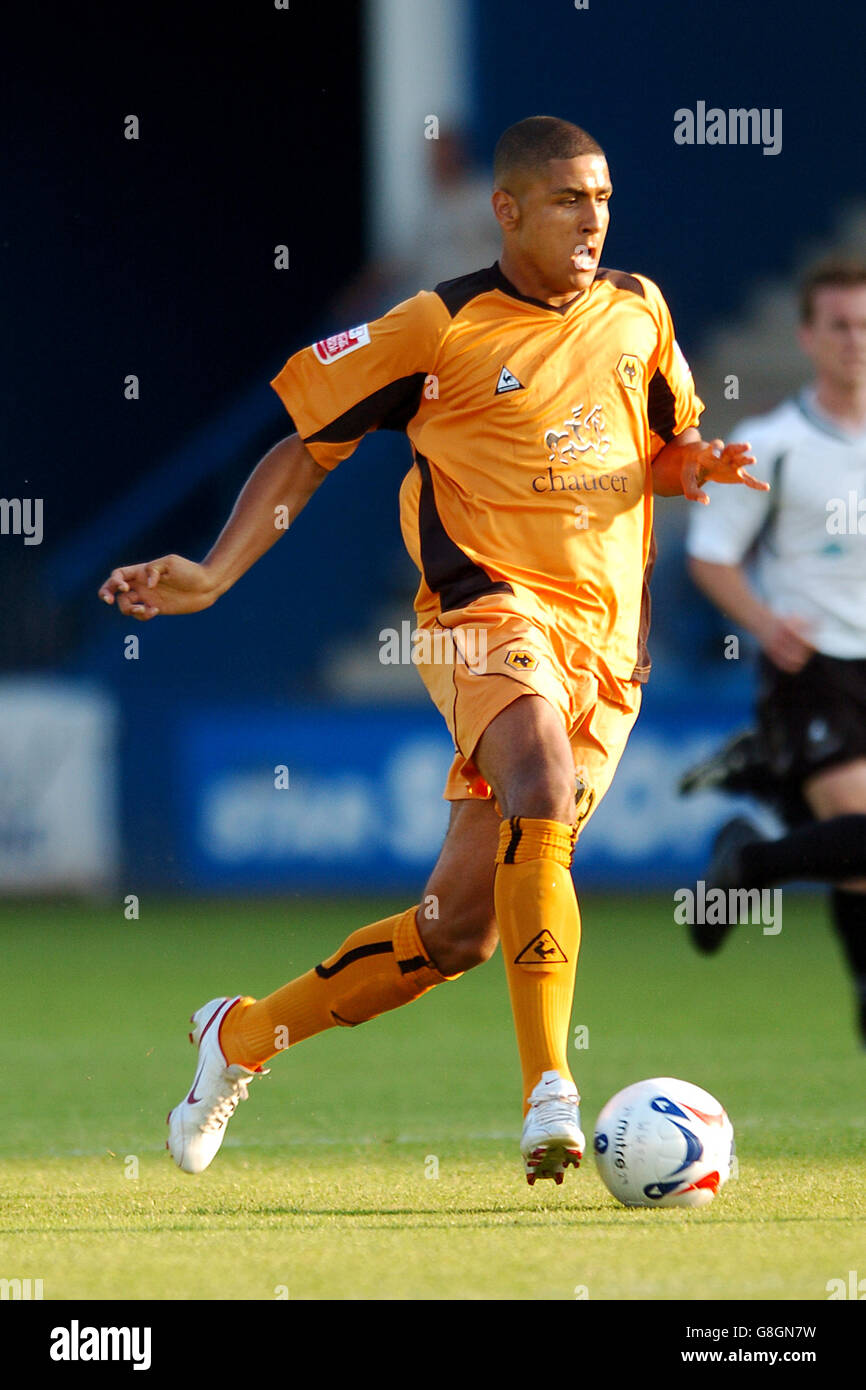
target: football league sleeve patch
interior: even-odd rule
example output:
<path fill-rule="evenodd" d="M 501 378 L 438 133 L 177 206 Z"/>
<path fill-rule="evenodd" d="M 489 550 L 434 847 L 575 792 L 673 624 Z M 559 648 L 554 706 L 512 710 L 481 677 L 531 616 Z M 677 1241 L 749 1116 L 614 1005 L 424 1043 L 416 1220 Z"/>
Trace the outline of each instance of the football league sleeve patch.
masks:
<path fill-rule="evenodd" d="M 434 370 L 438 348 L 450 318 L 436 295 L 423 292 L 389 310 L 383 317 L 322 339 L 292 356 L 271 383 L 284 404 L 308 450 L 319 465 L 330 470 L 352 454 L 365 434 L 378 428 L 404 431 L 418 408 L 428 376 Z"/>

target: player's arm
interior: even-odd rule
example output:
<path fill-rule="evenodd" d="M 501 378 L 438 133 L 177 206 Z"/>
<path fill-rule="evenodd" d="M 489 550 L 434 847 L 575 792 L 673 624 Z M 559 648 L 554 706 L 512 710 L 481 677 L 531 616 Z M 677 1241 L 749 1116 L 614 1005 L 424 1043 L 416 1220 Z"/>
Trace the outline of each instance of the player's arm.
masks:
<path fill-rule="evenodd" d="M 294 354 L 271 382 L 299 432 L 278 443 L 259 463 L 241 493 L 227 523 L 212 550 L 200 564 L 172 555 L 147 563 L 116 569 L 98 592 L 105 603 L 116 603 L 122 612 L 143 620 L 162 614 L 192 613 L 210 606 L 283 535 L 287 519 L 293 521 L 330 470 L 352 454 L 366 433 L 379 428 L 404 428 L 418 407 L 426 374 L 434 369 L 438 346 L 450 324 L 450 313 L 437 294 L 422 291 L 377 320 L 322 340 Z"/>
<path fill-rule="evenodd" d="M 176 555 L 115 569 L 99 590 L 99 597 L 108 604 L 116 603 L 122 613 L 145 621 L 159 614 L 193 613 L 210 607 L 284 534 L 286 521 L 294 520 L 329 472 L 318 464 L 296 433 L 278 442 L 259 462 L 242 490 L 222 532 L 203 562 L 197 563 Z"/>
<path fill-rule="evenodd" d="M 775 614 L 761 599 L 750 584 L 742 565 L 710 562 L 692 555 L 688 559 L 689 572 L 697 587 L 727 616 L 754 636 L 770 660 L 782 671 L 793 673 L 801 669 L 815 650 L 807 640 L 807 624 L 796 616 Z"/>
<path fill-rule="evenodd" d="M 722 440 L 703 441 L 697 427 L 704 405 L 696 393 L 691 371 L 676 341 L 670 311 L 657 285 L 646 277 L 638 275 L 637 279 L 643 287 L 646 303 L 655 320 L 658 332 L 657 348 L 649 367 L 649 384 L 647 394 L 647 422 L 651 433 L 652 485 L 654 493 L 661 496 L 682 496 L 705 505 L 711 500 L 703 490 L 704 483 L 740 484 L 765 492 L 770 486 L 751 477 L 746 470 L 756 462 L 748 443 L 724 444 Z"/>
<path fill-rule="evenodd" d="M 765 483 L 762 489 L 721 492 L 709 510 L 691 510 L 685 548 L 689 570 L 694 583 L 729 620 L 755 637 L 766 655 L 780 669 L 790 674 L 799 670 L 814 652 L 808 641 L 808 625 L 795 615 L 774 612 L 751 582 L 745 556 L 750 555 L 757 540 L 771 522 L 772 503 Z M 742 423 L 741 432 L 756 440 L 755 451 L 766 477 L 768 459 L 778 453 L 778 442 L 759 420 Z"/>
<path fill-rule="evenodd" d="M 656 455 L 652 464 L 653 491 L 657 496 L 682 496 L 705 505 L 711 500 L 702 487 L 708 481 L 724 484 L 741 484 L 759 491 L 769 491 L 769 483 L 754 478 L 746 470 L 755 464 L 756 460 L 748 443 L 740 442 L 725 445 L 722 440 L 704 441 L 695 427 L 689 427 L 671 439 Z"/>

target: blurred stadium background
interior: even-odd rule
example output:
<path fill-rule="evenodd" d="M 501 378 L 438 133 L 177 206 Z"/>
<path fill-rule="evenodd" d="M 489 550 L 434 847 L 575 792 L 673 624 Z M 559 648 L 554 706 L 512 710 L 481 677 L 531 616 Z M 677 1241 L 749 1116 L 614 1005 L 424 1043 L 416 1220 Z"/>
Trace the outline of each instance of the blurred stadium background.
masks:
<path fill-rule="evenodd" d="M 607 149 L 615 190 L 605 263 L 653 276 L 666 294 L 715 434 L 772 405 L 808 374 L 794 342 L 794 276 L 817 251 L 866 247 L 862 168 L 850 142 L 861 126 L 862 46 L 852 42 L 843 6 L 805 3 L 662 5 L 545 0 L 378 0 L 237 7 L 236 13 L 158 2 L 141 8 L 34 6 L 5 24 L 2 255 L 6 328 L 2 396 L 4 498 L 43 498 L 45 532 L 39 545 L 0 535 L 0 893 L 417 891 L 442 841 L 449 742 L 413 668 L 382 665 L 379 632 L 411 619 L 415 574 L 400 542 L 396 495 L 409 453 L 401 436 L 374 436 L 335 474 L 283 541 L 215 609 L 194 619 L 133 624 L 96 602 L 96 587 L 113 566 L 175 550 L 198 558 L 209 546 L 253 464 L 287 426 L 268 381 L 298 346 L 379 313 L 414 290 L 494 260 L 498 248 L 489 200 L 489 161 L 498 132 L 520 116 L 549 111 L 583 123 Z M 683 565 L 684 502 L 659 503 L 652 676 L 640 721 L 609 797 L 586 834 L 576 866 L 579 883 L 622 888 L 681 884 L 700 872 L 712 831 L 729 807 L 716 798 L 677 799 L 678 772 L 749 716 L 748 663 L 723 660 L 724 623 L 689 584 Z M 677 146 L 673 111 L 697 103 L 782 109 L 783 148 Z M 274 789 L 275 766 L 289 768 L 289 790 Z M 139 139 L 123 138 L 128 114 L 140 118 Z M 139 378 L 139 399 L 124 396 L 130 374 Z M 279 245 L 289 248 L 288 270 L 273 263 Z"/>

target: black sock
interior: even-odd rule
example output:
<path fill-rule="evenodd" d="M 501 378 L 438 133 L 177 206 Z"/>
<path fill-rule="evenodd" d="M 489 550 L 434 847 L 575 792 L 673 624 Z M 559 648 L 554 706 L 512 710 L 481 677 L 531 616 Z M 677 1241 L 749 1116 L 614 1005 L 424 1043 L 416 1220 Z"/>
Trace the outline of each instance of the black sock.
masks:
<path fill-rule="evenodd" d="M 836 888 L 831 895 L 832 916 L 837 933 L 844 947 L 847 960 L 855 981 L 861 1003 L 866 1003 L 866 893 L 853 892 Z"/>
<path fill-rule="evenodd" d="M 851 878 L 866 877 L 866 814 L 846 814 L 828 820 L 812 822 L 776 840 L 757 841 L 746 845 L 740 852 L 743 885 L 760 888 L 791 880 L 813 880 L 832 883 Z M 844 896 L 860 897 L 859 893 Z"/>

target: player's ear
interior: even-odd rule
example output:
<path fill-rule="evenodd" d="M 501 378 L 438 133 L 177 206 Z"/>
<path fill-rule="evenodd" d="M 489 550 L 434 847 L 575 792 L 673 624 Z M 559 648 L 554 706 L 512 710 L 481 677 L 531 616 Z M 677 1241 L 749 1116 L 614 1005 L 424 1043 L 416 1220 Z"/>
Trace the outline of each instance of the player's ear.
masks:
<path fill-rule="evenodd" d="M 513 230 L 520 222 L 520 208 L 517 199 L 505 189 L 497 188 L 492 195 L 492 204 L 494 213 L 503 231 Z"/>

